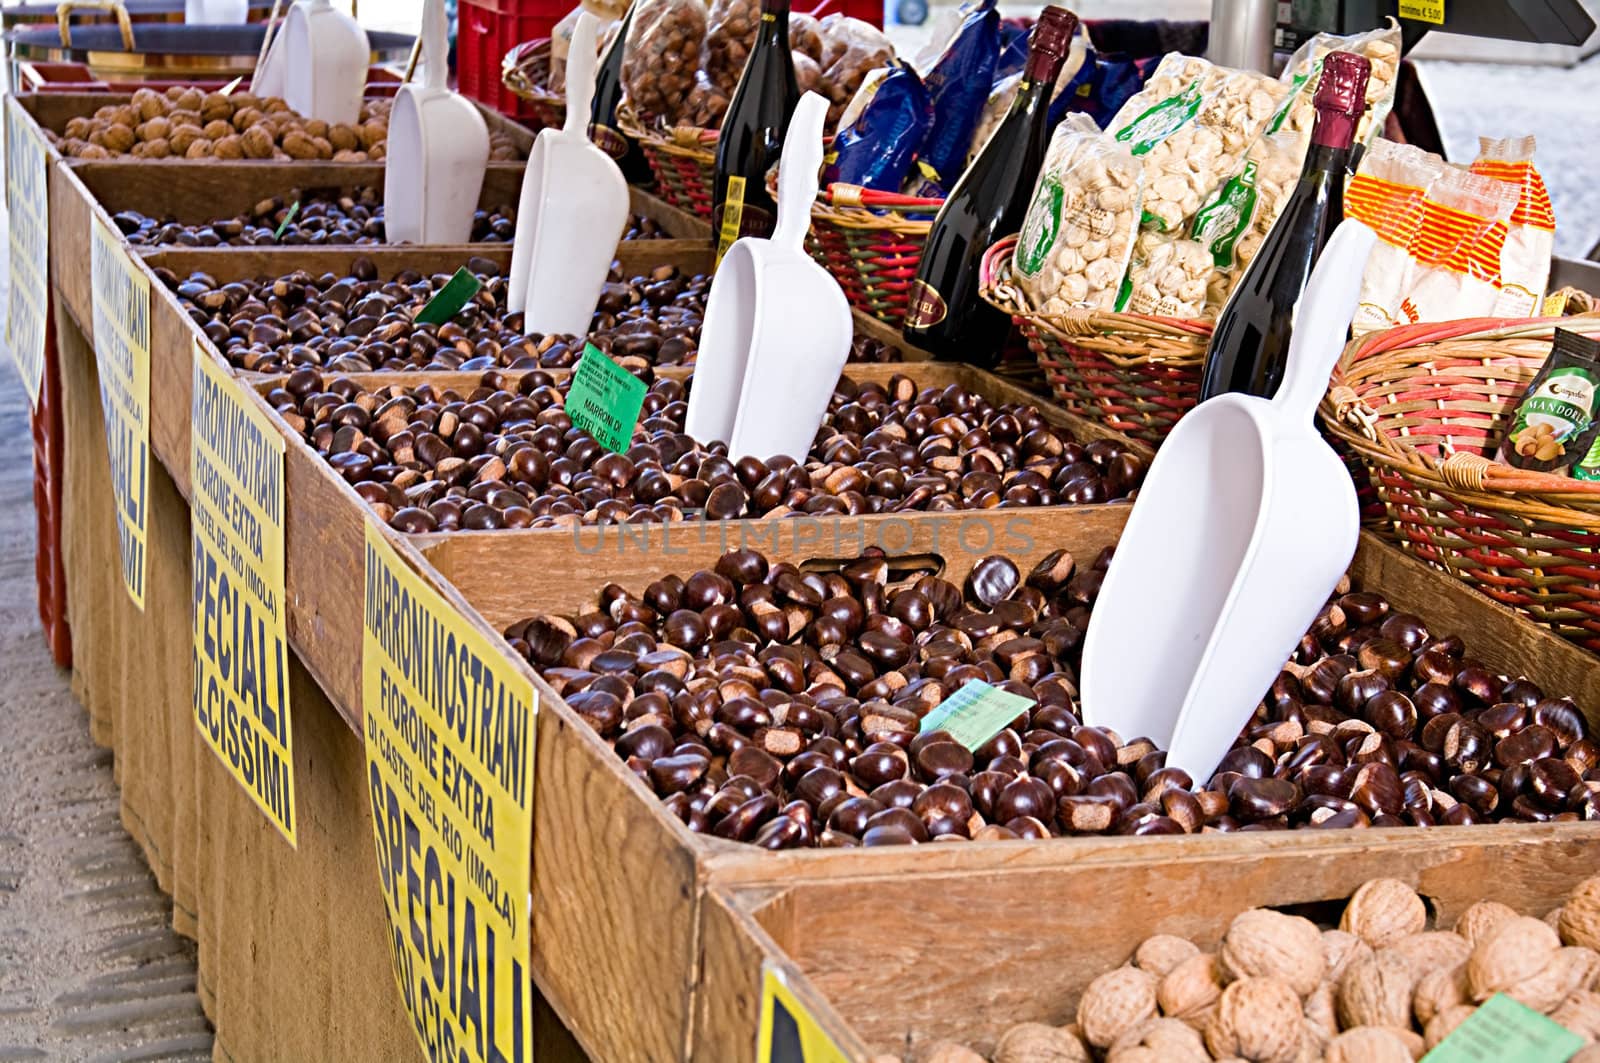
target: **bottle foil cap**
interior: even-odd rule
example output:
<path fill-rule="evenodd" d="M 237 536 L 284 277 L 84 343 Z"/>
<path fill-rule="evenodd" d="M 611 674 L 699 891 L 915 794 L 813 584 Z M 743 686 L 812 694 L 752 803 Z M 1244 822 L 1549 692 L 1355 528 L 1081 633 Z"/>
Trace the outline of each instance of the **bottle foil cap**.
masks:
<path fill-rule="evenodd" d="M 1365 97 L 1371 66 L 1367 58 L 1356 53 L 1336 50 L 1324 57 L 1321 77 L 1313 100 L 1314 106 L 1318 111 L 1331 110 L 1358 117 L 1365 109 Z"/>
<path fill-rule="evenodd" d="M 1065 56 L 1069 50 L 1071 39 L 1077 30 L 1079 22 L 1078 16 L 1067 9 L 1052 5 L 1043 8 L 1036 22 L 1029 41 L 1030 51 L 1047 53 L 1058 56 Z"/>

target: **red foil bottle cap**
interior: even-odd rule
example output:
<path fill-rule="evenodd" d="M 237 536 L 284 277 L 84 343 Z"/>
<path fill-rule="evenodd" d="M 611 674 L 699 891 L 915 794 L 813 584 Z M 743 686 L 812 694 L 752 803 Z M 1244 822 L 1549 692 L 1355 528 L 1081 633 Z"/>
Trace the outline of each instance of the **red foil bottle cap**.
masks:
<path fill-rule="evenodd" d="M 1079 25 L 1079 16 L 1066 9 L 1051 5 L 1042 10 L 1032 32 L 1029 43 L 1029 57 L 1024 76 L 1031 81 L 1054 81 L 1069 50 L 1072 38 Z"/>
<path fill-rule="evenodd" d="M 1321 77 L 1313 101 L 1314 107 L 1319 111 L 1331 110 L 1351 116 L 1360 116 L 1365 108 L 1365 97 L 1371 66 L 1367 58 L 1354 52 L 1336 51 L 1324 57 Z"/>

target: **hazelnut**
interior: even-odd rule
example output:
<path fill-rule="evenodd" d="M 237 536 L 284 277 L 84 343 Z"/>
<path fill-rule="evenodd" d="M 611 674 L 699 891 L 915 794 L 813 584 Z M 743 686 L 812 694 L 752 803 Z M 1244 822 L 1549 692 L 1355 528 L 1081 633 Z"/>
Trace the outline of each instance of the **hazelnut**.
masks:
<path fill-rule="evenodd" d="M 1472 1004 L 1458 1004 L 1442 1010 L 1425 1026 L 1425 1047 L 1431 1049 L 1443 1040 L 1476 1011 L 1476 1006 Z"/>
<path fill-rule="evenodd" d="M 1418 1023 L 1425 1028 L 1435 1015 L 1456 1005 L 1470 1003 L 1470 998 L 1465 963 L 1453 968 L 1439 968 L 1424 974 L 1419 980 L 1413 992 L 1412 1009 Z"/>
<path fill-rule="evenodd" d="M 1590 1042 L 1600 1041 L 1600 994 L 1586 989 L 1579 989 L 1574 991 L 1550 1013 L 1550 1018 L 1569 1030 L 1580 1035 Z"/>
<path fill-rule="evenodd" d="M 932 1043 L 915 1057 L 921 1063 L 986 1063 L 983 1057 L 966 1046 L 946 1041 Z"/>
<path fill-rule="evenodd" d="M 1292 1063 L 1301 1051 L 1304 1024 L 1299 996 L 1292 988 L 1278 981 L 1262 978 L 1243 978 L 1228 986 L 1219 1000 L 1216 1014 L 1205 1032 L 1206 1045 L 1216 1058 L 1236 1056 L 1254 1063 Z"/>
<path fill-rule="evenodd" d="M 1150 1020 L 1125 1032 L 1112 1046 L 1106 1057 L 1107 1063 L 1210 1063 L 1210 1057 L 1201 1034 L 1189 1025 L 1176 1019 L 1165 1018 Z"/>
<path fill-rule="evenodd" d="M 1375 1026 L 1362 1026 L 1345 1031 L 1328 1043 L 1324 1057 L 1325 1063 L 1412 1063 L 1413 1057 L 1407 1043 L 1392 1030 Z"/>
<path fill-rule="evenodd" d="M 1600 876 L 1587 878 L 1576 887 L 1561 910 L 1558 929 L 1563 943 L 1600 950 Z"/>
<path fill-rule="evenodd" d="M 1218 958 L 1222 972 L 1230 980 L 1252 977 L 1280 979 L 1303 997 L 1312 992 L 1323 979 L 1326 968 L 1326 957 L 1320 932 L 1310 920 L 1265 909 L 1253 909 L 1240 914 L 1232 921 L 1220 947 Z"/>
<path fill-rule="evenodd" d="M 1370 946 L 1354 935 L 1342 930 L 1328 930 L 1321 933 L 1327 966 L 1326 978 L 1336 984 L 1351 960 L 1361 955 L 1370 955 L 1373 951 Z"/>
<path fill-rule="evenodd" d="M 1182 962 L 1200 954 L 1199 948 L 1187 939 L 1165 934 L 1153 936 L 1145 940 L 1137 949 L 1133 961 L 1134 965 L 1161 978 L 1167 975 Z"/>
<path fill-rule="evenodd" d="M 1503 923 L 1491 934 L 1475 946 L 1467 962 L 1467 974 L 1471 999 L 1481 1003 L 1497 992 L 1506 991 L 1535 977 L 1553 962 L 1560 947 L 1560 939 L 1552 928 L 1540 920 L 1527 917 L 1517 917 Z"/>
<path fill-rule="evenodd" d="M 1160 982 L 1157 995 L 1159 1007 L 1165 1016 L 1180 1019 L 1201 1031 L 1208 1024 L 1216 1001 L 1220 998 L 1223 989 L 1215 955 L 1201 953 L 1183 961 L 1173 968 Z"/>
<path fill-rule="evenodd" d="M 1366 1025 L 1403 1027 L 1409 1025 L 1413 993 L 1418 977 L 1410 963 L 1404 957 L 1387 952 L 1380 952 L 1352 960 L 1339 982 L 1337 990 L 1337 1010 L 1342 1026 L 1347 1028 Z"/>
<path fill-rule="evenodd" d="M 1427 910 L 1422 900 L 1410 886 L 1395 879 L 1375 879 L 1364 884 L 1352 895 L 1341 918 L 1340 929 L 1353 933 L 1375 949 L 1381 949 L 1394 943 L 1404 936 L 1422 931 L 1427 924 Z"/>
<path fill-rule="evenodd" d="M 1419 976 L 1441 968 L 1454 968 L 1465 962 L 1471 951 L 1471 945 L 1460 935 L 1447 931 L 1425 931 L 1405 936 L 1383 951 L 1403 956 L 1414 968 Z"/>
<path fill-rule="evenodd" d="M 1086 1041 L 1097 1048 L 1107 1048 L 1123 1033 L 1132 1027 L 1157 1016 L 1156 996 L 1158 983 L 1154 974 L 1129 966 L 1125 966 L 1098 976 L 1088 985 L 1078 1006 L 1077 1020 Z"/>
<path fill-rule="evenodd" d="M 1458 919 L 1454 928 L 1455 932 L 1467 940 L 1469 945 L 1475 945 L 1501 924 L 1510 919 L 1517 918 L 1517 911 L 1504 904 L 1491 900 L 1481 900 L 1468 907 Z"/>
<path fill-rule="evenodd" d="M 1039 1023 L 1028 1022 L 1015 1025 L 999 1038 L 991 1057 L 994 1063 L 1090 1063 L 1089 1052 L 1075 1033 L 1066 1028 L 1059 1028 Z"/>

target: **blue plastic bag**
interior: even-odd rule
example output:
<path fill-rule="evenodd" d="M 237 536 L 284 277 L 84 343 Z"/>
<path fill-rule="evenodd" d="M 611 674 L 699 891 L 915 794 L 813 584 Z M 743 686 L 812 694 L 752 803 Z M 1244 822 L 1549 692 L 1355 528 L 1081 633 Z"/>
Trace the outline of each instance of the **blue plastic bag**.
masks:
<path fill-rule="evenodd" d="M 964 18 L 961 27 L 926 79 L 926 87 L 933 106 L 934 119 L 916 163 L 926 182 L 921 194 L 935 196 L 954 184 L 962 172 L 981 113 L 991 91 L 1000 52 L 1000 17 L 993 0 L 985 0 Z"/>
<path fill-rule="evenodd" d="M 927 88 L 910 65 L 900 60 L 884 75 L 855 122 L 837 133 L 824 175 L 826 183 L 842 182 L 886 192 L 898 192 L 909 172 L 917 151 L 935 120 Z"/>

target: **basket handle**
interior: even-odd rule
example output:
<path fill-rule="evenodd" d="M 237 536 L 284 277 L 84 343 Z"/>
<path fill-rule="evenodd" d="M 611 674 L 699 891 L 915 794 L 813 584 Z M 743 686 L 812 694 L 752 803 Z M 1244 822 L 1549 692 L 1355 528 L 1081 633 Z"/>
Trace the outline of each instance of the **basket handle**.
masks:
<path fill-rule="evenodd" d="M 124 49 L 129 52 L 135 51 L 135 44 L 132 26 L 127 9 L 119 0 L 62 0 L 57 9 L 57 21 L 62 46 L 70 48 L 70 32 L 71 14 L 76 10 L 95 10 L 115 15 Z"/>
<path fill-rule="evenodd" d="M 1369 356 L 1403 348 L 1420 346 L 1470 336 L 1474 338 L 1525 338 L 1538 336 L 1559 327 L 1590 335 L 1600 336 L 1600 311 L 1590 311 L 1581 314 L 1558 318 L 1543 317 L 1514 319 L 1494 318 L 1474 318 L 1435 322 L 1421 322 L 1373 332 L 1354 344 L 1343 361 L 1348 364 Z"/>

